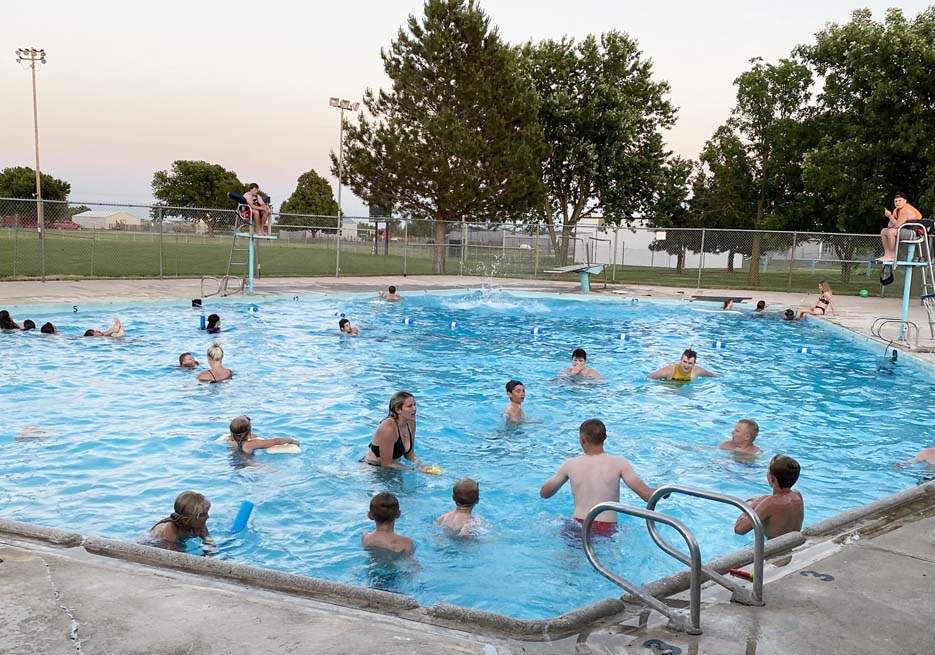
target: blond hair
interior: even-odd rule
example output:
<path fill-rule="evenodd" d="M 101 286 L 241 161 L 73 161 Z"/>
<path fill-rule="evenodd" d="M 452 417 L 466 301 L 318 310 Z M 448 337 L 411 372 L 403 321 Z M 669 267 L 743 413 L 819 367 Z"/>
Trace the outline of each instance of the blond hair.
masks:
<path fill-rule="evenodd" d="M 221 363 L 223 359 L 224 352 L 219 342 L 214 341 L 207 351 L 207 355 L 208 359 L 216 362 Z"/>

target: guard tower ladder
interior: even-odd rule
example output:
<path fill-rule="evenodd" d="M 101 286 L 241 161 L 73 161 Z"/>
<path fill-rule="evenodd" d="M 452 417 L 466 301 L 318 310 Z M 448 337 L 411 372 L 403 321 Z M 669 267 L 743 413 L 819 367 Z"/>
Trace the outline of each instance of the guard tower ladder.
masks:
<path fill-rule="evenodd" d="M 251 277 L 259 278 L 261 268 L 258 250 L 254 232 L 254 225 L 249 206 L 240 203 L 237 209 L 226 275 L 241 277 L 246 285 Z M 250 276 L 250 266 L 252 262 L 254 269 L 254 275 Z M 251 257 L 251 245 L 254 250 Z"/>

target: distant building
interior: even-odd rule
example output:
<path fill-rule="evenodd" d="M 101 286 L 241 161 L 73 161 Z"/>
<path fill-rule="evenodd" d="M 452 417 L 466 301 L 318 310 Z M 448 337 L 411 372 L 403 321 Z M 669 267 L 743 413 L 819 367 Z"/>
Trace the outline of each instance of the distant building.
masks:
<path fill-rule="evenodd" d="M 86 229 L 104 229 L 137 228 L 143 223 L 141 218 L 125 211 L 116 211 L 108 210 L 94 211 L 90 210 L 76 214 L 72 217 L 72 221 Z"/>

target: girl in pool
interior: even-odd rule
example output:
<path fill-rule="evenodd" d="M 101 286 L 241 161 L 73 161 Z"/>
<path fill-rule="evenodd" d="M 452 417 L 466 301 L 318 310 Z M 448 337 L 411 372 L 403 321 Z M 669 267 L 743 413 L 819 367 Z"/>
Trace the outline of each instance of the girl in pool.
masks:
<path fill-rule="evenodd" d="M 411 393 L 404 391 L 398 391 L 389 400 L 389 415 L 379 425 L 373 437 L 364 459 L 366 463 L 377 466 L 424 471 L 426 467 L 416 455 L 414 449 L 414 442 L 416 426 L 416 401 Z M 399 463 L 402 457 L 413 463 L 411 467 Z"/>
<path fill-rule="evenodd" d="M 209 369 L 198 374 L 197 380 L 214 383 L 230 379 L 233 375 L 233 371 L 222 366 L 224 351 L 216 340 L 207 350 L 207 356 L 209 365 Z"/>
<path fill-rule="evenodd" d="M 0 310 L 0 329 L 7 330 L 18 330 L 22 329 L 20 325 L 15 322 L 12 318 L 10 312 L 7 310 Z"/>
<path fill-rule="evenodd" d="M 156 523 L 150 530 L 152 535 L 161 545 L 172 550 L 184 550 L 184 542 L 193 537 L 199 537 L 206 546 L 214 547 L 214 543 L 206 526 L 209 515 L 211 504 L 202 494 L 191 491 L 184 491 L 176 497 L 172 514 Z"/>
<path fill-rule="evenodd" d="M 832 299 L 832 291 L 829 284 L 823 279 L 819 284 L 820 295 L 814 307 L 808 308 L 804 307 L 799 309 L 796 318 L 800 319 L 806 315 L 812 315 L 821 316 L 825 315 L 827 309 L 830 307 L 832 314 L 837 314 Z"/>
<path fill-rule="evenodd" d="M 207 319 L 206 332 L 210 334 L 216 334 L 220 332 L 220 326 L 221 320 L 218 314 L 210 314 Z"/>
<path fill-rule="evenodd" d="M 239 451 L 250 456 L 255 450 L 266 449 L 273 446 L 291 444 L 299 445 L 298 440 L 291 438 L 274 438 L 266 439 L 260 438 L 252 433 L 252 426 L 250 417 L 243 415 L 232 420 L 230 424 L 230 432 L 227 441 Z"/>

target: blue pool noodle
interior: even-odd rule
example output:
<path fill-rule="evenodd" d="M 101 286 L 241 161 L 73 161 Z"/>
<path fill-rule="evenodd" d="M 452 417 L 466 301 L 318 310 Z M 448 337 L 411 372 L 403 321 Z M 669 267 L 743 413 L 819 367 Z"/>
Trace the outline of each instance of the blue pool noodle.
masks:
<path fill-rule="evenodd" d="M 248 520 L 254 508 L 254 504 L 248 500 L 244 500 L 241 504 L 236 517 L 231 528 L 231 532 L 234 533 L 241 531 L 246 527 Z"/>
<path fill-rule="evenodd" d="M 200 329 L 205 331 L 206 327 L 206 317 L 202 314 L 200 317 Z"/>

